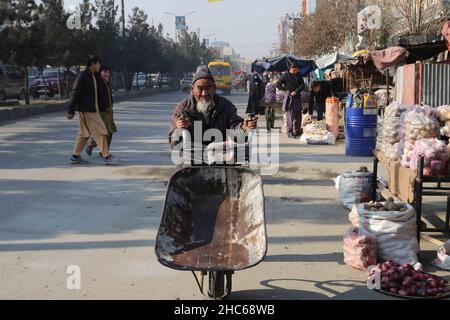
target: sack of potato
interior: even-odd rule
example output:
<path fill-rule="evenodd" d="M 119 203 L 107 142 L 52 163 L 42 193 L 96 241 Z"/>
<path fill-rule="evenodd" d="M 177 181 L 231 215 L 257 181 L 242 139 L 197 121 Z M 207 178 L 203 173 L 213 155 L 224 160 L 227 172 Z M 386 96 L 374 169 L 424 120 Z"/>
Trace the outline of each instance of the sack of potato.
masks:
<path fill-rule="evenodd" d="M 349 219 L 352 224 L 357 227 L 368 232 L 376 237 L 378 248 L 378 259 L 383 261 L 390 260 L 400 264 L 408 263 L 413 264 L 418 263 L 418 255 L 419 247 L 417 239 L 417 232 L 416 213 L 413 207 L 406 203 L 395 203 L 394 198 L 389 198 L 384 202 L 372 202 L 355 205 L 349 215 Z"/>

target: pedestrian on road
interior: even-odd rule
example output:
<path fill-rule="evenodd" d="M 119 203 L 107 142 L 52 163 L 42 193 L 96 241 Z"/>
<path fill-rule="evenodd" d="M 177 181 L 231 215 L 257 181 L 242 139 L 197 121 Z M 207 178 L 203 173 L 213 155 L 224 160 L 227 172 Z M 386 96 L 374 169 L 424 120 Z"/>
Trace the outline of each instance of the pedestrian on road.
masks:
<path fill-rule="evenodd" d="M 291 63 L 288 71 L 283 73 L 277 83 L 277 88 L 287 92 L 283 102 L 282 111 L 286 113 L 287 126 L 288 132 L 288 137 L 292 139 L 294 138 L 298 138 L 301 134 L 302 111 L 301 94 L 305 88 L 305 84 L 302 76 L 299 71 L 298 67 L 295 63 Z"/>
<path fill-rule="evenodd" d="M 246 112 L 248 114 L 264 114 L 264 112 L 261 108 L 261 103 L 265 93 L 265 86 L 263 81 L 262 74 L 258 73 L 257 70 L 253 69 L 251 77 L 249 81 L 249 97 L 248 104 Z"/>
<path fill-rule="evenodd" d="M 309 106 L 309 113 L 312 117 L 315 108 L 317 112 L 317 120 L 320 121 L 324 119 L 325 110 L 326 106 L 326 99 L 333 95 L 331 83 L 328 81 L 312 81 L 310 85 L 311 88 Z"/>
<path fill-rule="evenodd" d="M 93 55 L 89 55 L 86 65 L 86 70 L 80 73 L 74 83 L 70 99 L 67 117 L 69 120 L 73 120 L 76 110 L 79 114 L 79 131 L 77 136 L 73 154 L 70 160 L 70 164 L 87 164 L 88 162 L 81 157 L 81 153 L 87 142 L 91 135 L 97 143 L 101 151 L 105 164 L 117 164 L 120 159 L 110 154 L 107 141 L 108 131 L 99 113 L 106 111 L 106 104 L 101 103 L 100 86 L 102 82 L 99 73 L 101 66 L 101 59 Z"/>
<path fill-rule="evenodd" d="M 180 102 L 174 110 L 169 131 L 169 143 L 173 149 L 181 141 L 173 141 L 172 136 L 176 129 L 186 129 L 190 132 L 191 138 L 195 141 L 202 141 L 203 146 L 208 144 L 212 141 L 204 141 L 203 136 L 206 130 L 211 129 L 218 129 L 222 134 L 224 141 L 227 139 L 226 129 L 243 130 L 245 134 L 248 130 L 256 128 L 257 124 L 257 117 L 245 120 L 237 115 L 237 109 L 233 103 L 227 99 L 216 94 L 216 86 L 215 81 L 210 71 L 207 66 L 199 66 L 193 78 L 191 89 L 191 96 Z M 194 121 L 201 121 L 202 125 L 201 137 L 196 137 L 194 133 Z"/>
<path fill-rule="evenodd" d="M 107 140 L 109 150 L 110 149 L 113 133 L 117 133 L 117 128 L 114 120 L 113 109 L 113 102 L 112 89 L 109 81 L 111 74 L 111 69 L 106 66 L 101 66 L 101 70 L 100 73 L 102 81 L 101 81 L 99 86 L 100 98 L 99 100 L 101 104 L 105 104 L 106 111 L 101 111 L 100 115 L 107 129 L 108 133 Z M 97 145 L 93 137 L 91 136 L 86 146 L 85 151 L 91 157 L 93 149 L 98 146 Z M 103 157 L 101 151 L 98 156 Z"/>

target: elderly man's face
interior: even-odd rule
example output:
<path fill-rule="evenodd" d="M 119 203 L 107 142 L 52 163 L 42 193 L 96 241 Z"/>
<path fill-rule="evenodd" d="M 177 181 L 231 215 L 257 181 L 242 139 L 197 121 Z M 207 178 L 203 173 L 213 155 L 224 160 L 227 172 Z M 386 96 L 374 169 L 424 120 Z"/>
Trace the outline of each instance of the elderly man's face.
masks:
<path fill-rule="evenodd" d="M 215 86 L 214 82 L 209 79 L 200 79 L 194 83 L 191 90 L 193 95 L 197 102 L 198 101 L 203 101 L 207 102 L 212 101 L 214 96 L 216 87 Z"/>

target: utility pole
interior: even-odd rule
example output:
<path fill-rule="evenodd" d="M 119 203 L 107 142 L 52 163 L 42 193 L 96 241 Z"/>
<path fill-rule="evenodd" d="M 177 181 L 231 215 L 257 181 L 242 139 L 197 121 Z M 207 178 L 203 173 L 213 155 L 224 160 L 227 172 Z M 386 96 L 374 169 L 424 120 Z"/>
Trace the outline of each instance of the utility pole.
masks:
<path fill-rule="evenodd" d="M 124 76 L 125 92 L 127 93 L 129 92 L 128 81 L 127 59 L 127 49 L 126 38 L 125 19 L 125 9 L 124 0 L 121 0 L 121 4 L 122 8 L 121 7 L 122 17 L 122 36 L 123 44 L 124 64 Z"/>

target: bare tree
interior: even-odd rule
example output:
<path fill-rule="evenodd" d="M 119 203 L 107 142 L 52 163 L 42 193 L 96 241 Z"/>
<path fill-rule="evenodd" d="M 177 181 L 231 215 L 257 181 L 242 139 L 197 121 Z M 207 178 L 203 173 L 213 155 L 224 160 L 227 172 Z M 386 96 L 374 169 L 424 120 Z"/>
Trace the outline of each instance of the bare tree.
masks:
<path fill-rule="evenodd" d="M 445 1 L 439 0 L 393 0 L 389 1 L 385 1 L 386 5 L 390 5 L 392 8 L 391 14 L 398 20 L 398 29 L 396 30 L 396 34 L 418 35 L 438 32 L 442 26 L 443 22 L 450 18 L 450 6 Z"/>

